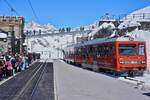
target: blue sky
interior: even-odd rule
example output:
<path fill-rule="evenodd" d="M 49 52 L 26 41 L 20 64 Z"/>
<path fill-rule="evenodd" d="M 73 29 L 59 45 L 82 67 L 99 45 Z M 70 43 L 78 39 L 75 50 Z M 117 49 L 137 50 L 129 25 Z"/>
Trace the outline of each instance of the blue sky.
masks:
<path fill-rule="evenodd" d="M 108 13 L 111 15 L 116 15 L 114 16 L 122 15 L 130 13 L 135 10 L 145 7 L 150 5 L 150 0 L 30 0 L 40 21 L 40 23 L 44 24 L 48 23 L 52 23 L 53 24 L 57 27 L 66 27 L 68 26 L 75 27 L 92 23 L 96 20 L 98 19 L 106 13 Z M 32 20 L 36 20 L 28 3 L 27 0 L 7 0 L 16 10 L 19 14 L 25 17 L 26 22 L 28 22 Z M 4 1 L 5 0 L 0 0 L 0 15 L 11 15 L 10 9 L 9 8 Z"/>

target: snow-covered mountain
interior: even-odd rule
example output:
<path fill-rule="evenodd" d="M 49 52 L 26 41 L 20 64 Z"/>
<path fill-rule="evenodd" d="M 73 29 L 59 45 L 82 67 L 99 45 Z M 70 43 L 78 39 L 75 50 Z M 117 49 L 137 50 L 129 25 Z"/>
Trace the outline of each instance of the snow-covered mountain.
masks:
<path fill-rule="evenodd" d="M 41 30 L 41 32 L 46 32 L 53 31 L 57 29 L 54 25 L 50 24 L 51 23 L 45 24 L 43 25 L 33 21 L 30 22 L 26 24 L 25 25 L 24 31 L 26 32 L 27 31 L 35 31 L 33 30 L 37 31 Z"/>

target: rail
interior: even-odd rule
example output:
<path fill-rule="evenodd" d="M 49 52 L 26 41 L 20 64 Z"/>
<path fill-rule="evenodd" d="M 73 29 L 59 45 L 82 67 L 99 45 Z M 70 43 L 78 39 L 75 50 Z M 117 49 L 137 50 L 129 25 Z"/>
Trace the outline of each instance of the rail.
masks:
<path fill-rule="evenodd" d="M 37 89 L 39 83 L 42 78 L 43 75 L 46 67 L 47 65 L 46 61 L 44 66 L 43 64 L 43 68 L 44 67 L 42 70 L 40 75 L 39 73 L 39 78 L 37 80 L 37 82 L 36 82 L 32 92 L 30 97 L 29 100 L 32 100 L 33 96 L 34 96 L 35 92 Z"/>
<path fill-rule="evenodd" d="M 45 65 L 46 61 L 44 63 L 40 63 L 36 68 L 32 70 L 32 72 L 31 73 L 33 73 L 31 74 L 33 76 L 29 79 L 23 88 L 21 89 L 21 91 L 20 90 L 18 94 L 16 94 L 16 96 L 12 100 L 23 100 L 24 98 L 27 98 L 28 95 L 27 95 L 27 92 L 29 92 L 33 90 L 31 89 L 33 86 L 30 85 L 34 85 L 32 83 L 36 82 L 37 79 L 36 78 L 39 78 L 35 76 L 38 76 L 38 73 L 40 72 L 44 65 Z M 33 74 L 33 75 L 32 74 Z"/>

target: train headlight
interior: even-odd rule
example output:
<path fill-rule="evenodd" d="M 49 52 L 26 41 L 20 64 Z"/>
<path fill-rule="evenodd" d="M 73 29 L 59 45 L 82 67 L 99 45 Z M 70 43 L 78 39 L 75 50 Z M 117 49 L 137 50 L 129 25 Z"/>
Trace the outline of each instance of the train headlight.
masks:
<path fill-rule="evenodd" d="M 145 61 L 135 60 L 129 60 L 127 61 L 123 60 L 119 62 L 121 63 L 119 64 L 145 64 L 146 62 Z"/>
<path fill-rule="evenodd" d="M 123 60 L 119 62 L 121 63 L 119 64 L 128 64 L 132 62 L 130 61 Z"/>

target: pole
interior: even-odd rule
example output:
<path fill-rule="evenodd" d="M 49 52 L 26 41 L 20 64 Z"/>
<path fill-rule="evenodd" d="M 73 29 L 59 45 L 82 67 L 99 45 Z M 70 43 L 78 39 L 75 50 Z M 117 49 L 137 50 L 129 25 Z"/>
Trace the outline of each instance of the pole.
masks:
<path fill-rule="evenodd" d="M 14 26 L 10 26 L 11 30 L 10 28 L 10 38 L 11 50 L 11 54 L 14 55 L 15 53 L 15 39 Z"/>

